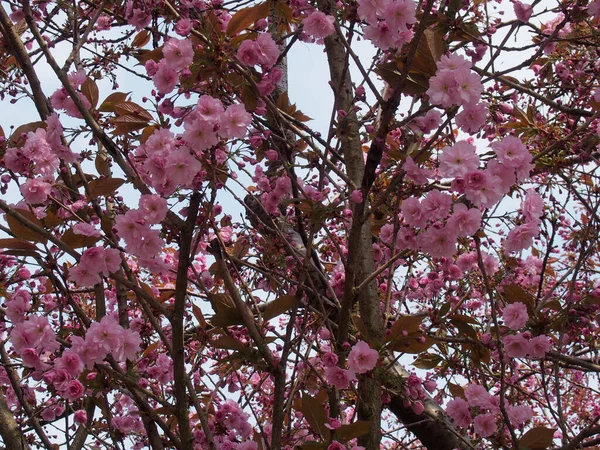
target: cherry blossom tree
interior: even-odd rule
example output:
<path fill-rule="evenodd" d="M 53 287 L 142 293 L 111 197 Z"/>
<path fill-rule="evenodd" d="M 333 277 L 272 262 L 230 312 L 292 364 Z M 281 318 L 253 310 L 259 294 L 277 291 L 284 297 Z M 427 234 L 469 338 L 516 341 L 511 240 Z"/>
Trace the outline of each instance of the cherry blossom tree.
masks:
<path fill-rule="evenodd" d="M 598 146 L 600 142 L 600 1 L 320 0 L 225 1 L 221 0 L 77 0 L 70 2 L 15 0 L 0 4 L 1 53 L 0 204 L 0 447 L 8 449 L 327 449 L 576 449 L 597 447 L 600 442 L 598 334 L 600 298 Z M 327 61 L 332 100 L 314 108 L 327 111 L 328 123 L 318 123 L 294 104 L 310 86 L 292 90 L 287 65 L 300 44 Z M 131 83 L 132 93 L 118 86 Z"/>

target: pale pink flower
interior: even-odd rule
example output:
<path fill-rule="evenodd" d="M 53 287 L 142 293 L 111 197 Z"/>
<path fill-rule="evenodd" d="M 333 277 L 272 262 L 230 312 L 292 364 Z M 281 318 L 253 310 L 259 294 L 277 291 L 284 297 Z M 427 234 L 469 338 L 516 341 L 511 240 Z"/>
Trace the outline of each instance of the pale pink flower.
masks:
<path fill-rule="evenodd" d="M 528 354 L 529 350 L 529 343 L 522 333 L 519 333 L 515 335 L 507 335 L 502 339 L 506 353 L 509 357 L 514 358 L 523 358 Z"/>
<path fill-rule="evenodd" d="M 197 117 L 192 120 L 184 122 L 184 129 L 183 138 L 192 149 L 196 152 L 200 152 L 216 145 L 219 143 L 219 138 L 216 133 L 214 124 L 199 117 Z"/>
<path fill-rule="evenodd" d="M 180 40 L 175 38 L 171 38 L 164 44 L 162 52 L 165 59 L 169 66 L 171 66 L 175 71 L 180 71 L 188 67 L 192 64 L 194 57 L 194 51 L 192 41 L 189 39 L 184 39 Z"/>
<path fill-rule="evenodd" d="M 175 185 L 190 186 L 195 177 L 202 169 L 201 163 L 194 157 L 190 153 L 189 148 L 181 147 L 169 155 L 166 162 L 166 168 L 169 178 Z"/>
<path fill-rule="evenodd" d="M 79 265 L 72 267 L 69 271 L 69 279 L 75 283 L 80 286 L 94 286 L 102 281 L 100 275 L 94 270 L 83 265 L 79 264 Z"/>
<path fill-rule="evenodd" d="M 75 234 L 82 235 L 90 237 L 101 237 L 102 235 L 99 230 L 96 229 L 92 224 L 85 222 L 80 222 L 73 226 L 73 233 Z"/>
<path fill-rule="evenodd" d="M 449 258 L 453 256 L 456 251 L 457 236 L 454 230 L 450 229 L 448 226 L 439 229 L 432 226 L 423 233 L 419 234 L 417 239 L 421 250 L 435 258 L 440 258 L 445 257 Z"/>
<path fill-rule="evenodd" d="M 139 202 L 139 209 L 143 212 L 145 220 L 150 224 L 158 224 L 165 218 L 168 211 L 168 205 L 166 200 L 158 195 L 152 194 L 142 195 Z"/>
<path fill-rule="evenodd" d="M 428 183 L 428 178 L 432 177 L 431 171 L 420 167 L 416 165 L 412 158 L 413 157 L 408 156 L 402 167 L 406 175 L 406 178 L 412 181 L 416 184 L 421 185 Z"/>
<path fill-rule="evenodd" d="M 452 202 L 452 198 L 451 196 L 436 189 L 434 189 L 427 194 L 421 205 L 425 216 L 430 220 L 444 219 L 448 216 Z"/>
<path fill-rule="evenodd" d="M 361 374 L 372 370 L 376 365 L 380 354 L 375 350 L 370 348 L 368 344 L 363 341 L 358 341 L 353 347 L 348 356 L 348 365 L 349 369 L 356 373 Z"/>
<path fill-rule="evenodd" d="M 394 41 L 395 33 L 387 23 L 384 19 L 372 25 L 365 27 L 364 32 L 364 38 L 372 41 L 373 45 L 383 50 L 386 50 L 394 46 Z"/>
<path fill-rule="evenodd" d="M 175 31 L 179 36 L 183 36 L 184 37 L 190 34 L 193 28 L 194 24 L 191 19 L 187 18 L 180 18 L 177 22 L 175 26 Z"/>
<path fill-rule="evenodd" d="M 358 5 L 359 5 L 357 11 L 360 18 L 370 23 L 376 22 L 378 16 L 383 17 L 386 6 L 390 3 L 389 0 L 359 0 Z"/>
<path fill-rule="evenodd" d="M 159 62 L 158 67 L 156 73 L 151 77 L 159 93 L 164 95 L 170 93 L 175 87 L 177 83 L 179 78 L 177 72 L 174 67 L 170 66 L 167 61 L 164 59 Z"/>
<path fill-rule="evenodd" d="M 405 221 L 407 224 L 415 227 L 422 228 L 426 225 L 428 217 L 426 217 L 424 209 L 419 199 L 412 197 L 404 200 L 401 205 L 401 211 Z"/>
<path fill-rule="evenodd" d="M 463 177 L 469 172 L 475 171 L 479 168 L 480 162 L 479 156 L 477 155 L 475 146 L 466 141 L 460 141 L 450 147 L 445 147 L 442 152 L 439 158 L 440 164 L 440 171 L 444 176 L 451 177 Z"/>
<path fill-rule="evenodd" d="M 461 128 L 462 131 L 471 134 L 477 133 L 486 122 L 487 112 L 487 106 L 483 103 L 478 103 L 476 104 L 469 104 L 465 105 L 462 111 L 457 115 L 455 119 L 457 126 Z"/>
<path fill-rule="evenodd" d="M 454 71 L 464 69 L 468 70 L 471 69 L 472 65 L 469 61 L 462 56 L 456 53 L 452 53 L 448 55 L 443 55 L 438 62 L 437 65 L 438 70 L 445 70 Z"/>
<path fill-rule="evenodd" d="M 350 370 L 344 370 L 336 366 L 325 367 L 325 378 L 328 384 L 329 384 L 340 390 L 348 388 L 351 381 L 355 379 L 354 373 Z"/>
<path fill-rule="evenodd" d="M 389 25 L 394 29 L 401 30 L 407 30 L 407 26 L 416 23 L 416 3 L 412 0 L 395 0 L 388 3 L 384 9 L 384 16 Z"/>
<path fill-rule="evenodd" d="M 474 170 L 466 174 L 464 180 L 464 192 L 466 197 L 478 207 L 484 206 L 482 207 L 490 208 L 502 198 L 503 193 L 500 189 L 500 180 L 489 172 L 482 170 Z"/>
<path fill-rule="evenodd" d="M 247 129 L 253 117 L 248 113 L 243 104 L 235 104 L 230 106 L 229 106 L 221 118 L 219 134 L 229 139 L 232 138 L 244 138 L 247 133 Z"/>
<path fill-rule="evenodd" d="M 321 39 L 327 37 L 335 32 L 334 21 L 335 23 L 335 18 L 320 11 L 314 11 L 302 21 L 303 25 L 303 31 L 317 39 Z"/>
<path fill-rule="evenodd" d="M 221 101 L 208 95 L 202 95 L 199 99 L 195 110 L 195 114 L 199 117 L 205 121 L 214 125 L 220 122 L 221 117 L 225 110 Z"/>
<path fill-rule="evenodd" d="M 426 93 L 430 98 L 430 102 L 435 105 L 439 105 L 446 108 L 455 105 L 455 98 L 456 98 L 459 85 L 454 72 L 447 70 L 438 70 L 434 76 L 429 79 L 429 87 Z"/>
<path fill-rule="evenodd" d="M 504 243 L 504 248 L 507 253 L 518 252 L 532 246 L 533 244 L 533 239 L 539 235 L 539 222 L 535 221 L 532 221 L 516 227 L 510 230 Z"/>
<path fill-rule="evenodd" d="M 277 44 L 273 39 L 270 33 L 261 33 L 256 40 L 258 47 L 260 56 L 258 61 L 264 68 L 268 68 L 272 67 L 276 63 L 280 53 Z"/>
<path fill-rule="evenodd" d="M 472 104 L 478 102 L 481 96 L 483 89 L 483 87 L 480 76 L 470 70 L 463 69 L 459 69 L 454 72 L 458 85 L 458 92 L 457 90 L 458 98 L 453 99 L 455 104 L 462 105 Z"/>
<path fill-rule="evenodd" d="M 379 235 L 380 240 L 385 244 L 391 245 L 394 239 L 394 225 L 392 224 L 385 224 L 381 229 Z"/>
<path fill-rule="evenodd" d="M 14 324 L 19 323 L 24 321 L 26 312 L 30 309 L 32 304 L 31 299 L 31 295 L 29 292 L 22 289 L 18 289 L 6 302 L 6 307 L 5 311 L 6 315 L 11 321 Z"/>
<path fill-rule="evenodd" d="M 241 43 L 238 49 L 237 53 L 237 57 L 240 62 L 248 66 L 254 66 L 259 63 L 259 61 L 261 58 L 261 51 L 259 45 L 254 41 L 247 39 Z"/>
<path fill-rule="evenodd" d="M 471 422 L 471 415 L 468 404 L 464 399 L 460 398 L 456 398 L 447 403 L 446 410 L 447 414 L 452 418 L 456 425 L 462 427 L 466 427 L 470 426 Z"/>
<path fill-rule="evenodd" d="M 487 172 L 496 177 L 498 182 L 498 190 L 503 194 L 508 193 L 513 185 L 517 182 L 515 171 L 502 164 L 496 159 L 488 160 L 487 167 Z"/>
<path fill-rule="evenodd" d="M 482 214 L 480 210 L 475 208 L 469 208 L 463 203 L 454 204 L 453 213 L 448 220 L 447 225 L 449 228 L 453 229 L 457 236 L 470 236 L 476 233 L 481 226 Z"/>
<path fill-rule="evenodd" d="M 508 167 L 515 168 L 515 169 L 524 164 L 531 163 L 532 157 L 527 148 L 518 137 L 511 136 L 507 136 L 499 142 L 495 142 L 491 146 L 496 153 L 499 160 Z"/>
<path fill-rule="evenodd" d="M 492 435 L 497 431 L 496 416 L 495 414 L 488 413 L 478 415 L 474 420 L 474 429 L 476 433 L 482 437 L 488 437 Z"/>
<path fill-rule="evenodd" d="M 72 350 L 65 350 L 60 358 L 57 358 L 54 363 L 54 368 L 56 369 L 65 370 L 71 377 L 76 378 L 82 373 L 84 366 L 83 362 L 78 354 Z"/>
<path fill-rule="evenodd" d="M 542 197 L 533 189 L 528 189 L 524 200 L 521 206 L 521 210 L 524 217 L 527 222 L 536 220 L 540 219 L 544 212 L 544 202 Z"/>
<path fill-rule="evenodd" d="M 414 119 L 412 123 L 417 127 L 425 134 L 427 134 L 438 127 L 442 121 L 442 117 L 440 112 L 436 109 L 430 109 L 425 116 L 421 116 Z"/>
<path fill-rule="evenodd" d="M 515 302 L 504 307 L 502 311 L 502 316 L 506 325 L 512 330 L 516 330 L 520 329 L 524 327 L 529 318 L 526 305 L 520 302 Z"/>
<path fill-rule="evenodd" d="M 352 191 L 349 197 L 351 202 L 356 203 L 361 203 L 363 200 L 363 196 L 361 191 L 357 189 Z"/>

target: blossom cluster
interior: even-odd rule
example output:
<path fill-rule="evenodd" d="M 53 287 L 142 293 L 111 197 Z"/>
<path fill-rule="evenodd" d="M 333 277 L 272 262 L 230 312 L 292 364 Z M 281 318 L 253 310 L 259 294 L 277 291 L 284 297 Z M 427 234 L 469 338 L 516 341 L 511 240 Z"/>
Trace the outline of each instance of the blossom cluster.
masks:
<path fill-rule="evenodd" d="M 121 215 L 118 215 L 115 219 L 115 229 L 119 235 L 126 242 L 126 250 L 137 257 L 141 265 L 151 268 L 158 272 L 165 269 L 164 265 L 158 256 L 165 246 L 165 242 L 160 236 L 159 230 L 151 228 L 152 225 L 160 223 L 166 216 L 168 210 L 168 206 L 166 200 L 158 195 L 151 194 L 141 196 L 138 209 L 132 209 Z"/>
<path fill-rule="evenodd" d="M 458 397 L 448 403 L 446 407 L 446 411 L 456 424 L 461 427 L 469 427 L 472 423 L 475 432 L 482 437 L 490 437 L 498 431 L 498 425 L 501 421 L 500 400 L 500 395 L 491 395 L 485 387 L 477 384 L 469 384 L 464 393 L 464 398 Z M 513 426 L 518 427 L 522 425 L 533 418 L 533 410 L 527 405 L 504 405 L 510 421 Z"/>
<path fill-rule="evenodd" d="M 43 126 L 34 131 L 29 131 L 26 135 L 25 144 L 21 147 L 11 147 L 7 149 L 2 162 L 6 168 L 17 174 L 29 176 L 20 189 L 25 201 L 31 204 L 41 204 L 45 202 L 50 194 L 55 172 L 59 167 L 61 161 L 72 163 L 77 160 L 77 156 L 60 141 L 63 129 L 57 114 L 53 113 L 46 120 Z"/>
<path fill-rule="evenodd" d="M 372 42 L 375 46 L 384 51 L 394 48 L 399 48 L 411 40 L 414 34 L 411 26 L 416 23 L 416 3 L 412 0 L 359 0 L 357 12 L 360 19 L 364 20 L 367 24 L 364 29 L 364 37 Z"/>
<path fill-rule="evenodd" d="M 170 38 L 164 45 L 162 49 L 163 58 L 158 63 L 151 59 L 146 62 L 145 67 L 148 75 L 152 77 L 154 84 L 158 90 L 158 93 L 164 95 L 169 93 L 174 89 L 178 82 L 181 75 L 189 74 L 189 67 L 192 63 L 194 59 L 194 49 L 191 39 L 186 38 L 184 39 Z"/>
<path fill-rule="evenodd" d="M 390 244 L 396 239 L 396 248 L 418 249 L 437 258 L 454 256 L 458 237 L 474 235 L 481 226 L 482 214 L 481 209 L 490 208 L 502 199 L 515 183 L 521 182 L 529 175 L 532 168 L 532 157 L 527 148 L 519 139 L 513 136 L 509 136 L 491 145 L 497 157 L 489 161 L 485 169 L 480 168 L 481 162 L 474 145 L 468 141 L 460 141 L 443 149 L 439 159 L 438 177 L 452 178 L 451 188 L 456 194 L 464 196 L 465 202 L 453 201 L 452 196 L 437 189 L 429 191 L 424 198 L 410 197 L 404 200 L 400 208 L 404 225 L 394 237 L 391 225 L 383 226 L 380 236 L 383 243 Z M 505 247 L 508 252 L 519 251 L 532 245 L 532 239 L 537 235 L 539 227 L 539 218 L 543 210 L 543 202 L 538 194 L 532 191 L 527 193 L 523 207 L 526 223 L 512 230 L 507 237 Z M 428 178 L 434 176 L 433 172 L 419 168 L 409 156 L 403 167 L 407 176 L 418 184 L 425 184 Z"/>
<path fill-rule="evenodd" d="M 348 369 L 343 369 L 338 366 L 338 356 L 332 352 L 327 352 L 322 356 L 321 360 L 325 368 L 325 378 L 328 383 L 338 389 L 347 389 L 353 380 L 354 382 L 356 374 L 364 374 L 374 369 L 379 358 L 379 353 L 375 350 L 370 348 L 368 344 L 363 341 L 358 341 L 352 348 L 348 356 Z"/>

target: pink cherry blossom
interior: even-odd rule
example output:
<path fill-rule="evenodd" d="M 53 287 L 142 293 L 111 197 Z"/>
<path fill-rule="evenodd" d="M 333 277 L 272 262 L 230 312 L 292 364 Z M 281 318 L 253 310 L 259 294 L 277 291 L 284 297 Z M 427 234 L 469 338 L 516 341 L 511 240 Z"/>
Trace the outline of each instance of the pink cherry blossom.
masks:
<path fill-rule="evenodd" d="M 530 248 L 533 244 L 533 239 L 539 235 L 539 223 L 536 221 L 532 221 L 522 225 L 518 226 L 510 230 L 504 243 L 504 248 L 507 253 L 518 252 L 527 248 Z"/>
<path fill-rule="evenodd" d="M 463 177 L 468 173 L 477 170 L 480 165 L 480 160 L 476 152 L 475 146 L 466 141 L 460 141 L 450 147 L 445 147 L 439 159 L 440 163 L 440 171 L 444 176 L 451 177 Z"/>
<path fill-rule="evenodd" d="M 541 218 L 544 212 L 544 203 L 543 199 L 536 191 L 532 189 L 528 189 L 524 200 L 521 206 L 521 209 L 524 219 L 528 222 L 537 220 Z"/>
<path fill-rule="evenodd" d="M 452 418 L 456 425 L 462 427 L 466 427 L 470 426 L 472 418 L 469 409 L 468 403 L 464 399 L 460 398 L 456 398 L 447 403 L 446 410 L 447 414 Z"/>
<path fill-rule="evenodd" d="M 164 44 L 162 52 L 165 59 L 168 65 L 175 70 L 178 71 L 188 67 L 193 62 L 194 52 L 191 39 L 181 39 L 171 38 Z"/>
<path fill-rule="evenodd" d="M 151 224 L 158 224 L 165 218 L 168 211 L 168 205 L 165 199 L 157 195 L 142 195 L 139 202 L 140 211 L 144 212 L 144 217 L 147 222 Z"/>
<path fill-rule="evenodd" d="M 355 379 L 354 373 L 350 370 L 345 370 L 340 368 L 336 366 L 329 366 L 325 368 L 325 378 L 328 383 L 336 388 L 341 390 L 349 387 L 350 382 Z"/>
<path fill-rule="evenodd" d="M 261 51 L 259 45 L 254 41 L 247 39 L 242 42 L 238 49 L 237 53 L 237 57 L 239 61 L 246 65 L 251 66 L 258 64 L 261 58 Z"/>
<path fill-rule="evenodd" d="M 189 146 L 197 152 L 205 150 L 216 145 L 219 141 L 215 128 L 214 123 L 204 120 L 200 117 L 197 117 L 192 120 L 185 122 L 184 127 L 185 131 L 183 137 Z"/>
<path fill-rule="evenodd" d="M 33 204 L 37 204 L 44 203 L 48 198 L 53 187 L 48 183 L 38 179 L 29 179 L 24 183 L 20 186 L 20 190 L 26 202 Z"/>
<path fill-rule="evenodd" d="M 413 160 L 409 155 L 402 167 L 406 175 L 406 178 L 420 185 L 428 183 L 428 178 L 433 176 L 430 170 L 417 166 Z"/>
<path fill-rule="evenodd" d="M 480 385 L 471 383 L 465 390 L 465 396 L 468 402 L 471 407 L 485 407 L 489 402 L 490 395 L 486 388 Z"/>
<path fill-rule="evenodd" d="M 270 33 L 261 33 L 256 40 L 258 47 L 259 53 L 259 57 L 258 62 L 265 68 L 269 68 L 275 65 L 279 56 L 280 52 L 276 42 L 273 39 Z"/>
<path fill-rule="evenodd" d="M 532 160 L 532 156 L 526 147 L 519 138 L 512 136 L 508 136 L 500 141 L 492 144 L 492 147 L 496 153 L 499 160 L 508 167 L 517 168 L 522 165 L 530 163 Z"/>
<path fill-rule="evenodd" d="M 435 258 L 452 257 L 456 251 L 457 235 L 454 230 L 447 226 L 440 228 L 432 227 L 428 228 L 425 232 L 418 235 L 418 243 L 421 250 Z"/>
<path fill-rule="evenodd" d="M 540 335 L 535 337 L 530 340 L 529 355 L 532 358 L 537 359 L 544 358 L 546 354 L 551 350 L 552 346 L 552 341 L 548 336 L 544 335 Z"/>
<path fill-rule="evenodd" d="M 102 235 L 99 230 L 97 230 L 95 226 L 89 223 L 85 222 L 80 222 L 73 226 L 73 233 L 90 237 L 101 237 Z"/>
<path fill-rule="evenodd" d="M 203 120 L 209 123 L 214 125 L 219 123 L 221 117 L 225 110 L 221 101 L 215 98 L 208 95 L 202 95 L 199 99 L 195 110 L 195 114 Z"/>
<path fill-rule="evenodd" d="M 363 341 L 358 341 L 353 347 L 348 356 L 348 365 L 349 369 L 356 373 L 361 374 L 372 370 L 376 365 L 380 354 L 375 350 L 370 348 L 368 344 Z"/>
<path fill-rule="evenodd" d="M 523 328 L 529 318 L 526 305 L 520 302 L 515 302 L 504 307 L 502 311 L 502 316 L 506 325 L 513 330 L 517 330 Z"/>
<path fill-rule="evenodd" d="M 156 73 L 152 77 L 154 83 L 160 94 L 167 94 L 171 92 L 175 87 L 179 79 L 176 69 L 173 66 L 169 65 L 167 61 L 164 59 L 159 62 L 158 67 Z"/>
<path fill-rule="evenodd" d="M 455 118 L 456 123 L 464 132 L 472 134 L 477 133 L 482 128 L 486 121 L 487 115 L 487 106 L 483 103 L 479 103 L 475 104 L 469 104 L 465 105 L 462 111 Z"/>
<path fill-rule="evenodd" d="M 430 220 L 445 219 L 449 213 L 452 202 L 452 198 L 451 196 L 436 189 L 434 189 L 427 194 L 421 205 L 422 206 L 424 215 Z"/>
<path fill-rule="evenodd" d="M 391 28 L 401 30 L 407 30 L 407 26 L 416 23 L 416 3 L 412 0 L 395 0 L 388 3 L 384 9 L 383 14 Z"/>
<path fill-rule="evenodd" d="M 422 228 L 426 225 L 428 217 L 426 217 L 424 209 L 419 199 L 412 197 L 404 200 L 401 205 L 401 211 L 403 216 L 406 223 L 412 226 Z"/>
<path fill-rule="evenodd" d="M 468 208 L 465 204 L 459 203 L 454 205 L 454 209 L 453 213 L 448 220 L 447 225 L 450 228 L 459 236 L 470 236 L 476 233 L 481 226 L 482 214 L 480 210 L 475 208 Z"/>
<path fill-rule="evenodd" d="M 220 124 L 221 126 L 219 133 L 226 138 L 244 138 L 247 133 L 247 128 L 251 121 L 252 117 L 246 110 L 243 104 L 235 104 L 228 107 L 224 114 L 222 115 Z"/>
<path fill-rule="evenodd" d="M 303 31 L 317 39 L 321 39 L 327 37 L 335 32 L 334 21 L 335 23 L 335 18 L 320 11 L 314 11 L 310 14 L 302 21 L 303 25 Z"/>
<path fill-rule="evenodd" d="M 510 422 L 513 426 L 517 427 L 522 425 L 533 418 L 533 411 L 531 407 L 527 405 L 507 405 L 506 409 Z"/>
<path fill-rule="evenodd" d="M 360 18 L 370 23 L 376 22 L 378 16 L 382 17 L 385 11 L 385 7 L 389 4 L 389 0 L 360 0 L 358 3 L 358 7 L 357 11 Z"/>
<path fill-rule="evenodd" d="M 496 432 L 498 428 L 496 422 L 496 414 L 486 413 L 488 414 L 481 414 L 475 417 L 474 422 L 474 429 L 476 433 L 482 437 L 488 437 L 492 435 Z"/>
<path fill-rule="evenodd" d="M 515 335 L 507 335 L 502 339 L 506 353 L 509 357 L 514 358 L 524 358 L 528 354 L 529 350 L 529 342 L 522 333 L 519 333 Z"/>
<path fill-rule="evenodd" d="M 516 16 L 518 20 L 524 23 L 528 23 L 530 19 L 533 12 L 532 6 L 528 4 L 525 4 L 519 1 L 515 1 L 513 5 L 514 11 Z"/>

